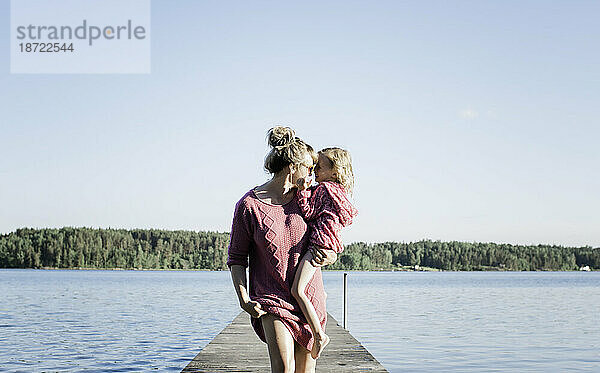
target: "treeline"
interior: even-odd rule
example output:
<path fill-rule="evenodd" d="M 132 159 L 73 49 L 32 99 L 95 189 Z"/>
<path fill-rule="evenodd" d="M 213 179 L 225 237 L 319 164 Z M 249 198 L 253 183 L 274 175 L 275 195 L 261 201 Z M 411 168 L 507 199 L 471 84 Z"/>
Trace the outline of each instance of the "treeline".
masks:
<path fill-rule="evenodd" d="M 40 229 L 24 228 L 0 236 L 0 268 L 112 268 L 135 269 L 197 269 L 226 270 L 227 248 L 230 239 L 228 233 L 137 229 L 133 230 L 80 228 L 66 227 L 59 229 Z M 497 269 L 522 271 L 541 270 L 575 270 L 587 265 L 594 269 L 600 268 L 600 248 L 551 246 L 547 245 L 529 246 L 487 243 L 447 242 L 425 240 L 411 243 L 388 242 L 375 244 L 355 243 L 348 244 L 336 263 L 328 269 L 351 270 L 389 270 L 415 266 L 464 271 Z"/>
<path fill-rule="evenodd" d="M 594 269 L 600 268 L 600 248 L 584 247 L 567 247 L 552 245 L 541 245 L 531 246 L 489 243 L 447 242 L 424 240 L 410 243 L 387 242 L 374 244 L 354 243 L 346 246 L 344 251 L 330 269 L 363 270 L 386 269 L 395 269 L 407 266 L 429 267 L 445 270 L 458 271 L 491 270 L 531 271 L 541 270 L 556 271 L 577 270 L 584 266 L 588 266 Z"/>
<path fill-rule="evenodd" d="M 78 228 L 67 227 L 59 229 L 35 229 L 25 228 L 0 236 L 0 268 L 92 268 L 155 269 L 227 269 L 226 260 L 229 237 L 228 233 L 134 229 L 136 230 Z"/>

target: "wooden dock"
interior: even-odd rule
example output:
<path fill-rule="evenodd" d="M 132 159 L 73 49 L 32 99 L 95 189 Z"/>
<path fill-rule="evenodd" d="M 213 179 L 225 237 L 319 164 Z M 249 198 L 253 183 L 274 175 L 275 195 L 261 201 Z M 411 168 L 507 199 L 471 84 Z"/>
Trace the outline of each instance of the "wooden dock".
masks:
<path fill-rule="evenodd" d="M 270 364 L 266 345 L 256 335 L 250 324 L 250 317 L 246 312 L 242 312 L 195 357 L 182 371 L 186 373 L 211 372 L 270 372 Z M 326 332 L 330 336 L 331 341 L 317 361 L 316 372 L 388 372 L 349 332 L 342 328 L 329 313 Z"/>

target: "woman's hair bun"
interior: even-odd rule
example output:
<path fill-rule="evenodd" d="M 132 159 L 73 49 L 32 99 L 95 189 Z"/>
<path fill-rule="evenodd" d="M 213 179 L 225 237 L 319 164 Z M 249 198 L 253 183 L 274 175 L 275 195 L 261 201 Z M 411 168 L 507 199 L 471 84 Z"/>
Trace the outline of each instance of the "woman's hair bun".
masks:
<path fill-rule="evenodd" d="M 267 134 L 268 143 L 271 148 L 265 159 L 264 168 L 272 174 L 276 174 L 282 170 L 287 166 L 291 164 L 300 164 L 306 161 L 306 154 L 311 155 L 314 163 L 317 157 L 313 149 L 301 139 L 295 136 L 296 132 L 292 128 L 281 126 L 277 126 L 270 129 Z"/>
<path fill-rule="evenodd" d="M 278 126 L 271 128 L 268 132 L 268 142 L 271 147 L 275 148 L 280 149 L 292 143 L 295 138 L 295 131 L 289 127 Z"/>

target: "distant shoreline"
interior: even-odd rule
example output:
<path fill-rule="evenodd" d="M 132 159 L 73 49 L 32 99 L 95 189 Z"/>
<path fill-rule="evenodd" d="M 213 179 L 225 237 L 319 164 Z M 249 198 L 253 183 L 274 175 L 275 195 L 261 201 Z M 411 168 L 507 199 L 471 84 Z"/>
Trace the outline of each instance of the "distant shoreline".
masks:
<path fill-rule="evenodd" d="M 324 269 L 328 272 L 597 272 L 597 270 L 590 269 L 589 271 L 579 270 L 513 270 L 498 268 L 494 268 L 470 270 L 445 270 L 436 268 L 424 267 L 419 267 L 418 269 L 410 268 L 378 269 L 363 270 L 359 269 L 354 270 L 332 269 Z M 95 271 L 162 271 L 185 272 L 228 272 L 228 269 L 181 269 L 159 268 L 93 268 L 75 267 L 69 268 L 47 267 L 36 268 L 26 267 L 21 268 L 0 268 L 0 269 L 11 270 L 22 270 L 26 269 L 37 270 L 72 270 Z"/>
<path fill-rule="evenodd" d="M 21 228 L 7 235 L 0 235 L 0 268 L 92 269 L 115 270 L 228 270 L 227 263 L 229 240 L 229 234 L 216 232 L 174 231 L 150 229 L 103 229 L 64 227 L 59 229 L 53 228 Z M 566 247 L 554 245 L 516 245 L 496 243 L 421 240 L 416 242 L 386 242 L 374 243 L 356 242 L 348 244 L 335 262 L 325 270 L 403 271 L 568 271 L 600 269 L 600 248 L 586 247 Z"/>

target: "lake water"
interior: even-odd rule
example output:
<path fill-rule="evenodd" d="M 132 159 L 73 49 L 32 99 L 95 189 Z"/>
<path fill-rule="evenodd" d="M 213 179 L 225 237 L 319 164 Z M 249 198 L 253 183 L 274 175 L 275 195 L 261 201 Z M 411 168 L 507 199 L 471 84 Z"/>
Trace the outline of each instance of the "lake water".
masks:
<path fill-rule="evenodd" d="M 391 372 L 429 372 L 433 371 L 480 372 L 525 372 L 600 371 L 600 272 L 349 272 L 349 331 Z M 240 312 L 228 272 L 178 271 L 86 271 L 0 270 L 0 372 L 81 371 L 179 371 Z M 342 322 L 342 272 L 324 272 L 329 312 Z"/>

